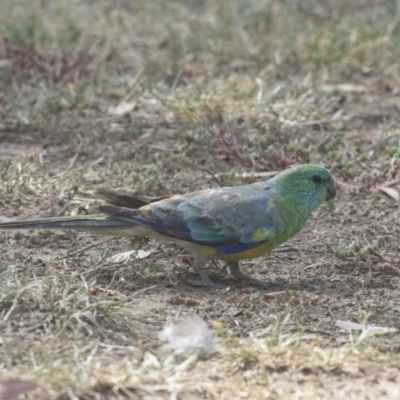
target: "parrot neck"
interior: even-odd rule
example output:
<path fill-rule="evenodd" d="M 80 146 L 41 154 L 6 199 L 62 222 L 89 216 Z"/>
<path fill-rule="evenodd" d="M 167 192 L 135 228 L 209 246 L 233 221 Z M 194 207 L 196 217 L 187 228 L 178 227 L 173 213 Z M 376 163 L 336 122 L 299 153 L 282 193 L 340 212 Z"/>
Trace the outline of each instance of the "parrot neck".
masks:
<path fill-rule="evenodd" d="M 277 186 L 274 189 L 274 208 L 278 211 L 280 224 L 278 229 L 280 233 L 276 236 L 279 237 L 279 242 L 282 243 L 300 231 L 307 221 L 310 215 L 319 204 L 314 204 L 307 191 L 303 191 L 295 185 L 288 187 L 285 185 Z"/>
<path fill-rule="evenodd" d="M 291 181 L 276 179 L 273 185 L 276 196 L 286 200 L 282 203 L 287 203 L 287 207 L 299 215 L 304 222 L 305 223 L 313 211 L 321 205 L 325 199 L 325 197 L 319 195 L 312 190 L 309 185 L 305 185 L 303 181 Z M 290 202 L 291 206 L 288 206 Z"/>

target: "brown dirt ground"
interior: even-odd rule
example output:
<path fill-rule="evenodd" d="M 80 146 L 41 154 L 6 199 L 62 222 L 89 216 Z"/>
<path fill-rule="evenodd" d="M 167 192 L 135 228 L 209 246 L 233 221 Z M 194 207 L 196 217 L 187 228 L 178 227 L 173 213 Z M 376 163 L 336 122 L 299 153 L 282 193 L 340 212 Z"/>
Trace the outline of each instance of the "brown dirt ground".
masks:
<path fill-rule="evenodd" d="M 96 285 L 114 291 L 126 298 L 136 298 L 138 307 L 150 315 L 167 317 L 180 311 L 197 313 L 208 321 L 217 320 L 239 337 L 263 336 L 268 329 L 290 313 L 291 318 L 280 328 L 282 333 L 294 333 L 303 330 L 305 334 L 315 334 L 324 339 L 327 346 L 339 346 L 348 341 L 349 334 L 334 327 L 337 320 L 364 321 L 379 325 L 400 328 L 400 276 L 388 268 L 376 269 L 377 260 L 364 261 L 352 255 L 341 259 L 327 251 L 326 244 L 335 249 L 341 243 L 349 245 L 354 242 L 371 243 L 378 237 L 385 238 L 380 242 L 379 253 L 388 258 L 397 258 L 399 254 L 399 204 L 389 197 L 372 195 L 355 184 L 337 176 L 338 189 L 334 212 L 324 206 L 314 214 L 303 231 L 282 247 L 293 247 L 292 251 L 276 251 L 264 258 L 244 263 L 244 269 L 259 278 L 283 282 L 282 296 L 269 295 L 277 290 L 238 285 L 227 292 L 189 286 L 185 281 L 195 275 L 181 260 L 179 249 L 150 242 L 139 245 L 155 251 L 147 260 L 124 263 L 120 269 L 96 273 Z M 269 379 L 275 383 L 270 387 L 276 398 L 307 398 L 307 385 L 318 375 L 317 381 L 326 381 L 326 387 L 320 388 L 322 398 L 361 398 L 357 388 L 366 385 L 373 388 L 374 397 L 364 393 L 362 398 L 375 398 L 379 392 L 382 398 L 398 398 L 399 376 L 397 368 L 383 365 L 374 372 L 378 375 L 372 378 L 370 368 L 354 373 L 350 382 L 339 373 L 314 370 L 292 373 L 286 368 L 273 372 Z M 37 231 L 1 233 L 1 242 L 7 245 L 2 250 L 5 259 L 12 263 L 19 257 L 33 257 L 34 275 L 54 273 L 52 261 L 56 256 L 64 255 L 71 248 L 88 246 L 103 239 L 67 231 L 50 235 Z M 3 132 L 1 138 L 1 156 L 18 156 L 45 151 L 52 172 L 66 171 L 76 151 L 77 141 L 73 136 L 61 142 L 43 133 Z M 53 195 L 16 197 L 11 194 L 1 198 L 1 214 L 10 218 L 54 215 L 62 209 Z M 120 155 L 100 140 L 85 148 L 84 154 L 78 157 L 72 169 L 85 168 L 102 155 L 108 160 L 118 159 Z M 368 343 L 383 353 L 400 354 L 400 333 L 371 338 Z M 136 245 L 132 239 L 112 239 L 106 246 L 112 254 L 132 249 Z M 155 266 L 156 272 L 148 278 L 135 274 L 135 269 L 144 261 Z M 108 176 L 106 171 L 100 185 L 108 187 L 124 187 L 124 182 L 118 181 L 118 176 Z M 231 285 L 235 282 L 220 271 L 210 268 L 211 279 Z M 188 185 L 191 189 L 212 184 L 199 172 L 195 184 Z M 155 338 L 155 331 L 146 338 L 141 338 L 145 347 L 152 348 Z M 101 251 L 103 246 L 90 249 L 87 254 L 95 259 Z M 296 382 L 297 393 L 287 391 L 286 382 Z M 153 137 L 152 143 L 168 146 L 161 137 Z M 285 298 L 284 291 L 295 291 L 292 299 Z M 92 267 L 89 261 L 78 266 L 83 269 Z M 63 211 L 69 212 L 77 208 L 76 203 Z M 30 334 L 32 339 L 39 340 L 35 331 Z M 311 398 L 315 398 L 315 384 L 313 384 Z M 19 325 L 17 316 L 12 323 Z"/>
<path fill-rule="evenodd" d="M 399 0 L 219 1 L 195 0 L 78 1 L 12 0 L 0 6 L 0 220 L 95 213 L 99 202 L 89 195 L 93 187 L 105 187 L 156 196 L 252 182 L 295 163 L 324 163 L 333 173 L 339 189 L 335 201 L 319 207 L 299 234 L 265 257 L 243 263 L 244 270 L 254 277 L 283 283 L 281 287 L 262 288 L 238 284 L 215 264 L 207 266 L 212 281 L 235 287 L 223 290 L 189 286 L 188 279 L 196 277 L 181 248 L 144 239 L 107 238 L 69 231 L 0 231 L 0 399 L 4 380 L 24 379 L 37 384 L 37 389 L 25 395 L 27 399 L 71 400 L 142 399 L 146 400 L 239 399 L 381 399 L 400 400 L 400 199 L 400 135 Z M 208 323 L 222 350 L 208 358 L 180 358 L 163 349 L 158 334 L 170 316 L 194 312 Z M 346 331 L 335 326 L 338 320 L 398 329 L 394 332 Z M 119 264 L 110 262 L 109 256 L 138 248 L 152 252 L 146 259 L 129 259 Z M 385 194 L 376 186 L 387 186 L 393 191 Z"/>

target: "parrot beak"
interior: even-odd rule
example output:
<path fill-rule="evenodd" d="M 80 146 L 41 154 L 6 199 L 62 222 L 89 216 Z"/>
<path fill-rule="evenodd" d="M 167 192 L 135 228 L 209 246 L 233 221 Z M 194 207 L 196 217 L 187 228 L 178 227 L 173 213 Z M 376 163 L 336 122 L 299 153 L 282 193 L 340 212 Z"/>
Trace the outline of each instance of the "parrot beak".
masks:
<path fill-rule="evenodd" d="M 327 192 L 326 199 L 326 201 L 330 200 L 335 198 L 336 194 L 336 186 L 334 181 L 333 178 L 330 182 Z"/>

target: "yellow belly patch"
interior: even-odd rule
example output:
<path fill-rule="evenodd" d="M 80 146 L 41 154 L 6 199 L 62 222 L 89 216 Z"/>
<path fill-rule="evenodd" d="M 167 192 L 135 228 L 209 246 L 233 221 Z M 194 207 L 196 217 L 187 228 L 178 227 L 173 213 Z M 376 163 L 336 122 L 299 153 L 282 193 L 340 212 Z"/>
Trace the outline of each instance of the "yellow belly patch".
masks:
<path fill-rule="evenodd" d="M 224 255 L 218 254 L 218 250 L 215 247 L 196 244 L 190 242 L 178 240 L 175 239 L 174 242 L 181 246 L 185 248 L 189 251 L 194 253 L 199 252 L 207 256 L 211 259 L 214 259 L 226 261 L 238 261 L 257 258 L 266 254 L 270 252 L 277 245 L 272 245 L 271 242 L 265 242 L 258 246 L 249 250 L 244 251 L 239 253 Z"/>
<path fill-rule="evenodd" d="M 213 247 L 209 246 L 201 246 L 201 252 L 211 258 L 220 260 L 229 261 L 237 261 L 249 259 L 257 258 L 271 251 L 274 246 L 270 246 L 272 244 L 264 243 L 254 248 L 238 253 L 233 254 L 225 255 L 218 254 L 217 249 Z"/>

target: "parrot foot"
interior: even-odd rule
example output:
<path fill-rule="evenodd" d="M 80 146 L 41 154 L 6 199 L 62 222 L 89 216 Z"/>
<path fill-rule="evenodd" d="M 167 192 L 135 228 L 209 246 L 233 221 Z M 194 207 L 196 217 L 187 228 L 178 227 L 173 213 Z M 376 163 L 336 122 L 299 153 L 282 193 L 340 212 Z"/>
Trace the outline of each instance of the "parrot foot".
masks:
<path fill-rule="evenodd" d="M 200 254 L 194 254 L 194 260 L 192 265 L 196 272 L 200 275 L 200 279 L 192 279 L 188 280 L 188 283 L 197 286 L 208 287 L 218 289 L 227 289 L 229 286 L 214 283 L 209 277 L 205 270 L 205 266 L 209 258 L 204 256 Z"/>
<path fill-rule="evenodd" d="M 225 267 L 228 273 L 229 274 L 236 279 L 246 283 L 265 287 L 282 287 L 284 283 L 280 282 L 274 282 L 262 280 L 257 279 L 245 274 L 240 270 L 240 266 L 239 262 L 234 261 L 236 262 L 226 262 L 226 263 Z"/>

